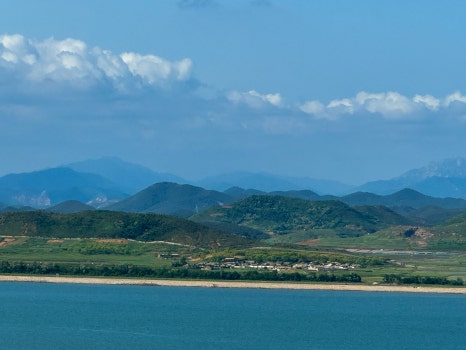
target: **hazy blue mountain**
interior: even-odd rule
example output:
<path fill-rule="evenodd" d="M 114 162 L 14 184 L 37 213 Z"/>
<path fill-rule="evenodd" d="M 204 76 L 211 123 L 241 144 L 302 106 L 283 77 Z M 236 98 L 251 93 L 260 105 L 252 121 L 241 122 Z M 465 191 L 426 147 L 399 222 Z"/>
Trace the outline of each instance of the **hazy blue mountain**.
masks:
<path fill-rule="evenodd" d="M 169 182 L 186 183 L 186 180 L 172 174 L 156 172 L 146 167 L 136 164 L 124 161 L 116 157 L 103 157 L 98 159 L 92 159 L 68 164 L 65 166 L 79 172 L 97 174 L 110 180 L 121 189 L 125 193 L 133 194 L 155 183 L 162 182 Z"/>
<path fill-rule="evenodd" d="M 120 190 L 109 180 L 94 174 L 80 173 L 68 168 L 61 167 L 32 172 L 6 175 L 0 178 L 0 200 L 9 205 L 30 206 L 38 208 L 48 207 L 67 200 L 78 200 L 86 203 L 97 199 L 101 203 L 126 197 L 127 195 Z"/>
<path fill-rule="evenodd" d="M 416 209 L 429 206 L 448 209 L 459 208 L 466 208 L 466 200 L 455 198 L 437 198 L 425 195 L 412 189 L 404 189 L 388 195 L 381 195 L 365 192 L 357 192 L 341 197 L 340 200 L 352 206 L 374 206 L 381 205 L 389 207 L 408 207 Z"/>
<path fill-rule="evenodd" d="M 257 195 L 266 194 L 266 192 L 261 191 L 254 189 L 244 189 L 236 186 L 228 189 L 222 192 L 233 198 L 236 200 L 239 200 L 247 197 L 253 195 Z"/>
<path fill-rule="evenodd" d="M 411 170 L 402 175 L 401 178 L 407 179 L 418 182 L 425 179 L 434 177 L 453 178 L 466 178 L 466 159 L 458 157 L 435 162 L 432 162 L 426 166 L 421 168 Z"/>
<path fill-rule="evenodd" d="M 75 200 L 68 200 L 46 209 L 46 211 L 56 213 L 57 213 L 65 214 L 83 212 L 81 211 L 95 210 L 95 208 L 91 206 Z"/>
<path fill-rule="evenodd" d="M 433 162 L 426 166 L 421 168 L 411 170 L 398 177 L 387 180 L 372 181 L 356 188 L 356 191 L 369 192 L 380 194 L 389 194 L 400 190 L 404 188 L 410 188 L 431 196 L 440 197 L 466 198 L 466 159 L 460 158 L 454 158 L 437 162 Z"/>
<path fill-rule="evenodd" d="M 190 185 L 183 185 L 165 182 L 155 184 L 125 199 L 106 208 L 110 210 L 130 212 L 168 214 L 187 217 L 210 206 L 232 202 L 233 198 L 224 193 Z"/>
<path fill-rule="evenodd" d="M 235 172 L 206 178 L 197 182 L 196 185 L 206 188 L 214 189 L 220 191 L 224 191 L 232 187 L 237 187 L 251 189 L 266 192 L 297 190 L 310 190 L 322 194 L 340 194 L 345 193 L 353 187 L 336 181 L 328 180 L 321 180 L 306 178 L 290 177 L 280 176 L 264 173 Z"/>

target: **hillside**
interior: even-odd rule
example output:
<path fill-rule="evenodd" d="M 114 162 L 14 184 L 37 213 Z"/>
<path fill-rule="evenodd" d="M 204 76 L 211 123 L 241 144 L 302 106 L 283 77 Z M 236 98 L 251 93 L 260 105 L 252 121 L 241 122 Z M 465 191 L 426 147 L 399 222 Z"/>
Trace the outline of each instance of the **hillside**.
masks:
<path fill-rule="evenodd" d="M 437 198 L 425 195 L 417 191 L 406 188 L 400 191 L 387 195 L 378 195 L 373 193 L 363 192 L 357 192 L 341 197 L 340 200 L 352 206 L 365 205 L 381 205 L 389 207 L 399 207 L 403 206 L 417 209 L 422 207 L 431 206 L 448 209 L 459 208 L 466 208 L 466 200 L 455 198 Z"/>
<path fill-rule="evenodd" d="M 21 236 L 67 238 L 121 238 L 142 241 L 164 241 L 199 247 L 242 246 L 249 244 L 249 240 L 239 236 L 217 231 L 184 219 L 152 214 L 137 214 L 95 210 L 70 214 L 60 214 L 41 211 L 6 213 L 0 215 L 0 235 L 9 236 Z"/>
<path fill-rule="evenodd" d="M 249 196 L 254 195 L 259 195 L 268 194 L 265 192 L 254 189 L 245 189 L 235 186 L 223 191 L 223 193 L 224 193 L 232 198 L 236 201 L 237 200 L 243 199 Z"/>
<path fill-rule="evenodd" d="M 256 229 L 265 233 L 283 235 L 295 232 L 303 232 L 315 230 L 333 230 L 341 236 L 354 236 L 374 232 L 380 228 L 389 225 L 384 221 L 388 216 L 391 224 L 397 218 L 401 224 L 408 220 L 387 209 L 378 208 L 371 211 L 367 209 L 359 211 L 339 201 L 312 201 L 296 198 L 292 198 L 280 196 L 263 195 L 261 196 L 251 196 L 229 206 L 211 208 L 192 217 L 196 222 L 223 222 Z"/>
<path fill-rule="evenodd" d="M 224 193 L 208 190 L 198 187 L 165 182 L 155 184 L 139 192 L 134 195 L 108 207 L 109 210 L 131 212 L 169 214 L 183 217 L 187 217 L 197 212 L 218 204 L 231 202 L 232 198 Z"/>
<path fill-rule="evenodd" d="M 433 236 L 435 239 L 430 245 L 435 249 L 443 250 L 447 251 L 449 250 L 456 251 L 466 251 L 466 214 L 461 214 L 437 226 L 432 229 Z"/>
<path fill-rule="evenodd" d="M 69 200 L 60 203 L 52 207 L 46 209 L 46 211 L 50 212 L 66 214 L 71 213 L 75 213 L 83 211 L 95 210 L 95 208 L 91 206 L 78 201 L 73 200 Z"/>

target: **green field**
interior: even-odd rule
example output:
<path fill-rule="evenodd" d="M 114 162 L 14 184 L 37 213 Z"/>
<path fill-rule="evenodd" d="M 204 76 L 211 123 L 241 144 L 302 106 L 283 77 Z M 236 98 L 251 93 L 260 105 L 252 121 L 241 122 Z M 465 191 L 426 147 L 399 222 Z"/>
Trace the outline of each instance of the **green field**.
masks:
<path fill-rule="evenodd" d="M 93 266 L 97 268 L 112 266 L 130 266 L 153 270 L 178 271 L 172 276 L 176 277 L 180 270 L 193 271 L 204 265 L 219 269 L 226 275 L 249 272 L 255 274 L 254 278 L 261 279 L 261 273 L 270 278 L 271 271 L 257 271 L 251 266 L 259 264 L 279 267 L 283 270 L 277 273 L 287 278 L 292 274 L 308 275 L 312 273 L 299 265 L 310 264 L 321 266 L 318 273 L 333 276 L 346 276 L 350 274 L 356 274 L 361 277 L 363 283 L 383 283 L 385 275 L 395 275 L 403 277 L 416 276 L 442 277 L 452 281 L 458 279 L 466 279 L 466 254 L 458 252 L 417 252 L 385 250 L 371 250 L 356 252 L 339 249 L 316 248 L 305 246 L 301 247 L 280 245 L 238 249 L 200 249 L 176 244 L 139 242 L 122 239 L 54 239 L 20 236 L 20 237 L 0 237 L 0 261 L 12 264 L 39 265 L 56 264 L 63 266 Z M 230 260 L 240 261 L 252 265 L 236 270 L 224 264 Z M 323 265 L 347 266 L 346 268 L 322 270 Z M 240 274 L 234 279 L 242 279 Z"/>

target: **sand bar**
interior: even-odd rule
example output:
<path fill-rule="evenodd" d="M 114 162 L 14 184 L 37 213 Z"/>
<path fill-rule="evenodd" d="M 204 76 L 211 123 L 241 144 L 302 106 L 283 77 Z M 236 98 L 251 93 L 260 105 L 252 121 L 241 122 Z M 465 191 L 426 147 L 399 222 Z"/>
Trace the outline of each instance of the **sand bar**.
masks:
<path fill-rule="evenodd" d="M 146 279 L 120 278 L 90 278 L 54 276 L 28 276 L 6 275 L 0 275 L 0 282 L 25 282 L 48 283 L 100 284 L 117 285 L 169 286 L 186 287 L 227 288 L 241 288 L 274 289 L 309 290 L 350 291 L 394 292 L 425 293 L 439 293 L 466 294 L 466 287 L 446 287 L 440 286 L 436 287 L 416 286 L 400 286 L 353 284 L 294 283 L 265 282 L 217 281 L 193 280 Z"/>

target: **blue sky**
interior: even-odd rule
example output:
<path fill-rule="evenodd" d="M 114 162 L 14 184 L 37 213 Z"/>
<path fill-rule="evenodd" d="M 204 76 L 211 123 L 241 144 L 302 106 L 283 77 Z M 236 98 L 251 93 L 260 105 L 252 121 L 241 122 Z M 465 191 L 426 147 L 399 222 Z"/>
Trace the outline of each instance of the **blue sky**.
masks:
<path fill-rule="evenodd" d="M 34 170 L 101 156 L 114 156 L 190 179 L 234 171 L 266 172 L 293 176 L 334 179 L 358 185 L 369 180 L 389 178 L 436 160 L 466 155 L 466 23 L 464 19 L 466 4 L 462 1 L 302 1 L 254 0 L 109 1 L 7 0 L 0 3 L 0 174 Z"/>

